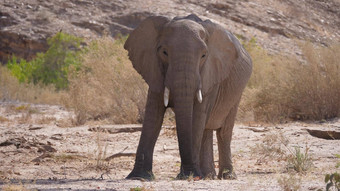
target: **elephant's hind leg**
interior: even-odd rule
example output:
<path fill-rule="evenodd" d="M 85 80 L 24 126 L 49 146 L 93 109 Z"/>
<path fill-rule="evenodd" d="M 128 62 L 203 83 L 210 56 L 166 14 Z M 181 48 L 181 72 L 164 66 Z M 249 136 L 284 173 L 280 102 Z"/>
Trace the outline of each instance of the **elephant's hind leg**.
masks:
<path fill-rule="evenodd" d="M 214 179 L 216 175 L 215 169 L 214 166 L 213 145 L 213 130 L 207 129 L 205 129 L 204 132 L 201 146 L 200 155 L 200 165 L 201 171 L 204 177 Z"/>
<path fill-rule="evenodd" d="M 232 160 L 231 151 L 230 144 L 231 146 L 232 132 L 233 128 L 238 106 L 238 104 L 236 104 L 230 111 L 225 121 L 224 126 L 217 130 L 216 134 L 217 136 L 218 145 L 219 157 L 219 169 L 218 178 L 221 179 L 236 179 L 236 175 L 234 171 L 233 172 Z"/>

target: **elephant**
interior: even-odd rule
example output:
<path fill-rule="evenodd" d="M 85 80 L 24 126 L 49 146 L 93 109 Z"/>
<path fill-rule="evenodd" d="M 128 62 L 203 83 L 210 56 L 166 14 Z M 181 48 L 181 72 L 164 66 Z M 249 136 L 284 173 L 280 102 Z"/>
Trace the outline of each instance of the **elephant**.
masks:
<path fill-rule="evenodd" d="M 181 164 L 180 171 L 176 178 L 183 179 L 192 176 L 197 180 L 207 177 L 215 178 L 216 174 L 214 166 L 213 145 L 213 133 L 215 129 L 218 143 L 219 161 L 219 172 L 217 178 L 222 179 L 234 179 L 236 175 L 233 170 L 230 145 L 235 118 L 242 93 L 252 73 L 252 60 L 244 48 L 233 34 L 219 25 L 209 20 L 203 20 L 194 14 L 183 17 L 175 17 L 171 19 L 164 16 L 151 16 L 142 21 L 130 34 L 124 45 L 134 68 L 143 78 L 149 86 L 145 111 L 145 115 L 140 138 L 136 154 L 134 168 L 125 179 L 137 179 L 152 180 L 154 176 L 152 170 L 152 166 L 154 147 L 160 132 L 165 111 L 168 107 L 174 111 Z"/>

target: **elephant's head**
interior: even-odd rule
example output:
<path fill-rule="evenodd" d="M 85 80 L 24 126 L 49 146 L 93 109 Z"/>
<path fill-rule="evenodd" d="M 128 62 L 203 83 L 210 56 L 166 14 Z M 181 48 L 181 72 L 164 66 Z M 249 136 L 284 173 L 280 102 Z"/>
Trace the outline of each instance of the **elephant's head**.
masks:
<path fill-rule="evenodd" d="M 195 104 L 200 104 L 213 86 L 226 79 L 237 57 L 237 51 L 230 33 L 210 21 L 203 21 L 195 15 L 191 15 L 181 18 L 177 17 L 172 20 L 165 17 L 157 16 L 150 17 L 143 21 L 130 35 L 124 47 L 129 52 L 129 56 L 135 69 L 140 73 L 147 83 L 151 91 L 159 93 L 164 93 L 164 104 L 174 108 L 178 132 L 186 135 L 183 141 L 179 136 L 180 147 L 182 143 L 191 145 L 191 135 L 193 108 Z"/>

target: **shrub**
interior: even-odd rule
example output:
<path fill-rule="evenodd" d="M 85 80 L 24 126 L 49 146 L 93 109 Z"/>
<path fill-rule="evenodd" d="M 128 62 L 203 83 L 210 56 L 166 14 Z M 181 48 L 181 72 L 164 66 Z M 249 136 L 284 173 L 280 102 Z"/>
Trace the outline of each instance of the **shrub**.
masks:
<path fill-rule="evenodd" d="M 0 100 L 19 100 L 25 102 L 33 103 L 52 104 L 61 104 L 62 98 L 66 95 L 65 91 L 56 91 L 54 85 L 43 86 L 39 85 L 35 85 L 32 83 L 20 83 L 18 79 L 12 75 L 12 72 L 8 68 L 4 66 L 0 66 Z"/>
<path fill-rule="evenodd" d="M 311 43 L 306 43 L 301 46 L 307 63 L 305 64 L 298 64 L 290 68 L 291 75 L 289 79 L 291 86 L 288 91 L 289 95 L 290 117 L 294 119 L 311 119 L 315 120 L 328 119 L 340 116 L 340 74 L 340 53 L 339 55 L 340 48 L 340 44 L 327 48 L 314 47 Z"/>
<path fill-rule="evenodd" d="M 127 52 L 122 48 L 126 38 L 121 38 L 115 41 L 109 37 L 105 37 L 91 42 L 86 52 L 82 54 L 83 62 L 79 70 L 73 70 L 69 75 L 69 100 L 66 105 L 75 109 L 78 124 L 83 124 L 88 119 L 101 119 L 108 118 L 115 123 L 136 123 L 142 121 L 147 92 L 147 85 L 141 77 L 133 68 L 131 63 L 128 58 Z"/>
<path fill-rule="evenodd" d="M 38 53 L 34 59 L 29 62 L 23 59 L 19 60 L 14 56 L 10 59 L 7 65 L 11 71 L 14 76 L 18 78 L 19 82 L 25 82 L 29 83 L 33 82 L 35 84 L 42 83 L 46 85 L 50 84 L 54 84 L 57 89 L 63 89 L 67 88 L 68 84 L 68 80 L 67 79 L 69 67 L 72 66 L 79 68 L 80 64 L 80 46 L 82 39 L 65 33 L 59 32 L 54 36 L 48 39 L 47 41 L 49 48 L 46 53 Z"/>
<path fill-rule="evenodd" d="M 340 189 L 340 174 L 338 173 L 334 173 L 330 174 L 327 174 L 325 177 L 325 183 L 327 183 L 326 187 L 326 191 L 328 191 L 333 187 L 337 190 L 339 191 Z"/>
<path fill-rule="evenodd" d="M 333 187 L 337 190 L 339 191 L 340 189 L 340 173 L 335 172 L 335 173 L 330 174 L 326 174 L 325 177 L 325 183 L 327 183 L 326 186 L 326 191 L 328 191 Z M 339 168 L 340 166 L 340 160 L 338 163 L 337 161 L 336 168 Z M 340 159 L 340 155 L 338 154 L 335 156 L 339 159 Z"/>
<path fill-rule="evenodd" d="M 295 152 L 291 152 L 291 154 L 288 159 L 288 169 L 294 169 L 296 172 L 301 173 L 308 171 L 312 166 L 313 165 L 311 156 L 310 156 L 309 152 L 309 148 L 306 144 L 305 152 L 301 152 L 300 147 L 295 147 Z"/>
<path fill-rule="evenodd" d="M 300 46 L 303 52 L 304 57 L 304 61 L 300 61 L 295 58 L 289 58 L 282 56 L 270 56 L 267 52 L 257 45 L 255 39 L 243 44 L 252 57 L 254 66 L 253 73 L 244 93 L 242 101 L 240 105 L 240 113 L 238 118 L 244 118 L 245 113 L 252 112 L 255 121 L 279 122 L 283 122 L 288 119 L 299 120 L 317 120 L 328 119 L 340 116 L 340 63 L 337 61 L 340 60 L 340 54 L 336 54 L 340 51 L 340 44 L 327 47 L 317 47 L 309 43 L 301 43 Z"/>

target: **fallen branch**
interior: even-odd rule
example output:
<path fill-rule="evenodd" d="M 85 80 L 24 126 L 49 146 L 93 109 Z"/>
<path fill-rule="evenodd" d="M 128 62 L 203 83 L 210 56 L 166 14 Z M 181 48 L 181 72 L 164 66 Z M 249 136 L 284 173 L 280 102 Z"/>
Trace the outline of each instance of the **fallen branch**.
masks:
<path fill-rule="evenodd" d="M 40 162 L 45 158 L 51 158 L 52 156 L 52 154 L 48 153 L 43 153 L 43 154 L 37 157 L 30 162 L 35 162 L 39 163 Z"/>
<path fill-rule="evenodd" d="M 93 127 L 88 129 L 89 131 L 98 132 L 107 132 L 111 134 L 120 133 L 128 133 L 140 131 L 142 130 L 142 126 L 129 127 L 127 126 L 117 126 L 113 127 Z"/>
<path fill-rule="evenodd" d="M 106 158 L 105 161 L 109 161 L 113 159 L 114 158 L 116 158 L 126 156 L 133 156 L 133 157 L 137 155 L 134 153 L 123 153 L 128 147 L 127 145 L 123 150 Z"/>
<path fill-rule="evenodd" d="M 135 132 L 142 131 L 142 125 L 114 125 L 116 126 L 106 127 L 92 127 L 88 129 L 89 131 L 98 132 L 106 132 L 111 134 L 122 133 L 130 133 Z M 175 126 L 164 126 L 161 128 L 170 129 L 175 129 Z"/>
<path fill-rule="evenodd" d="M 334 131 L 326 131 L 316 130 L 306 129 L 308 133 L 312 136 L 319 138 L 325 139 L 328 140 L 340 140 L 340 132 Z"/>
<path fill-rule="evenodd" d="M 42 127 L 39 126 L 35 127 L 30 127 L 29 130 L 38 130 L 44 128 Z"/>
<path fill-rule="evenodd" d="M 270 130 L 266 127 L 262 128 L 248 127 L 244 127 L 246 128 L 241 128 L 243 129 L 252 130 L 250 131 L 257 132 L 266 132 Z"/>

